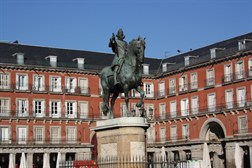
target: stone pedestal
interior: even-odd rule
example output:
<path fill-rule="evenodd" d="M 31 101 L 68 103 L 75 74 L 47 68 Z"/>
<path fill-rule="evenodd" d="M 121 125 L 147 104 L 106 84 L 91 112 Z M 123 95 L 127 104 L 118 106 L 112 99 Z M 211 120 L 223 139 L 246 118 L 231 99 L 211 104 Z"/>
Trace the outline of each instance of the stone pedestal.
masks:
<path fill-rule="evenodd" d="M 146 130 L 149 126 L 145 118 L 137 117 L 123 117 L 121 118 L 111 119 L 102 121 L 98 121 L 96 127 L 90 129 L 95 131 L 97 135 L 98 158 L 115 157 L 146 157 L 146 138 L 145 136 Z"/>

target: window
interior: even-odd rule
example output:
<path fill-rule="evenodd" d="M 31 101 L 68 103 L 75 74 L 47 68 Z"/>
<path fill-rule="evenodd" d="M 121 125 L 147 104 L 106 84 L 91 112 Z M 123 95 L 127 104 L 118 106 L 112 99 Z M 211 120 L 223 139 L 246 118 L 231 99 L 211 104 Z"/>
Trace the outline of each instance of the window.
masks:
<path fill-rule="evenodd" d="M 238 119 L 238 132 L 241 133 L 247 133 L 248 129 L 248 123 L 247 116 L 240 116 Z"/>
<path fill-rule="evenodd" d="M 207 86 L 211 86 L 215 85 L 215 78 L 214 69 L 212 68 L 207 70 L 207 75 L 206 84 Z"/>
<path fill-rule="evenodd" d="M 189 103 L 188 99 L 182 99 L 180 103 L 181 107 L 181 116 L 185 116 L 189 115 Z"/>
<path fill-rule="evenodd" d="M 144 87 L 145 95 L 147 98 L 153 98 L 154 96 L 154 87 L 152 83 L 144 83 Z"/>
<path fill-rule="evenodd" d="M 44 76 L 38 75 L 34 75 L 33 82 L 34 80 L 33 85 L 33 90 L 36 91 L 44 91 Z"/>
<path fill-rule="evenodd" d="M 28 138 L 27 133 L 27 128 L 25 127 L 18 127 L 17 130 L 17 138 L 18 144 L 26 144 L 27 142 L 27 136 Z"/>
<path fill-rule="evenodd" d="M 59 101 L 54 100 L 50 101 L 50 117 L 57 117 L 55 118 L 61 117 L 61 102 Z"/>
<path fill-rule="evenodd" d="M 101 102 L 99 103 L 100 115 L 102 119 L 107 119 L 107 116 L 104 115 L 103 110 L 103 102 Z M 109 115 L 109 112 L 106 114 Z"/>
<path fill-rule="evenodd" d="M 43 143 L 44 139 L 44 128 L 42 127 L 35 127 L 34 130 L 34 137 L 35 143 Z"/>
<path fill-rule="evenodd" d="M 242 61 L 240 61 L 236 63 L 236 79 L 243 79 L 244 77 L 244 62 Z"/>
<path fill-rule="evenodd" d="M 211 50 L 210 48 L 210 55 L 211 59 L 217 58 L 216 57 L 216 48 L 212 48 Z"/>
<path fill-rule="evenodd" d="M 120 103 L 120 108 L 121 116 L 127 116 L 127 108 L 125 103 Z"/>
<path fill-rule="evenodd" d="M 228 82 L 232 81 L 232 68 L 231 64 L 227 64 L 226 66 L 225 64 L 224 71 L 224 82 Z"/>
<path fill-rule="evenodd" d="M 10 114 L 10 108 L 9 99 L 1 98 L 0 99 L 0 116 L 9 116 Z"/>
<path fill-rule="evenodd" d="M 189 125 L 188 124 L 184 124 L 183 126 L 182 124 L 182 135 L 184 139 L 188 139 L 189 137 Z"/>
<path fill-rule="evenodd" d="M 175 77 L 174 79 L 170 79 L 169 82 L 169 94 L 171 95 L 172 94 L 176 94 L 176 82 Z"/>
<path fill-rule="evenodd" d="M 165 83 L 164 82 L 160 82 L 159 85 L 159 89 L 158 96 L 161 97 L 165 96 Z"/>
<path fill-rule="evenodd" d="M 101 84 L 101 80 L 99 78 L 99 94 L 100 96 L 103 95 L 103 89 Z M 133 90 L 133 89 L 132 88 L 132 90 Z"/>
<path fill-rule="evenodd" d="M 177 138 L 177 127 L 175 126 L 171 126 L 170 129 L 170 139 L 172 140 L 176 140 Z"/>
<path fill-rule="evenodd" d="M 56 143 L 60 143 L 61 139 L 60 136 L 61 138 L 60 127 L 51 127 L 50 130 L 51 143 L 58 144 Z"/>
<path fill-rule="evenodd" d="M 215 93 L 210 93 L 212 94 L 208 94 L 208 111 L 210 112 L 214 112 L 216 109 L 216 102 Z"/>
<path fill-rule="evenodd" d="M 17 74 L 16 77 L 16 89 L 19 90 L 28 90 L 28 76 L 24 74 Z"/>
<path fill-rule="evenodd" d="M 197 73 L 191 73 L 191 80 L 190 78 L 191 82 L 191 89 L 197 89 L 198 87 L 198 82 Z"/>
<path fill-rule="evenodd" d="M 57 56 L 47 56 L 45 59 L 49 58 L 50 59 L 50 63 L 51 67 L 57 67 Z"/>
<path fill-rule="evenodd" d="M 45 115 L 45 101 L 43 100 L 35 100 L 34 99 L 33 104 L 34 117 L 44 117 Z"/>
<path fill-rule="evenodd" d="M 10 143 L 11 141 L 10 136 L 10 132 L 9 127 L 0 127 L 0 144 L 6 143 Z"/>
<path fill-rule="evenodd" d="M 77 135 L 76 132 L 76 127 L 67 127 L 66 130 L 66 135 L 67 133 L 66 138 L 67 143 L 76 143 L 76 138 L 77 140 L 76 135 Z"/>
<path fill-rule="evenodd" d="M 80 90 L 82 94 L 88 94 L 89 93 L 88 80 L 89 79 L 82 78 L 80 79 L 79 80 L 79 84 Z"/>
<path fill-rule="evenodd" d="M 137 107 L 136 108 L 136 103 L 133 103 L 131 104 L 132 110 L 135 110 L 135 113 L 138 118 L 140 115 L 140 110 L 139 109 L 141 108 Z"/>
<path fill-rule="evenodd" d="M 160 105 L 159 103 L 159 110 L 160 118 L 162 119 L 166 119 L 166 107 L 165 103 L 161 103 Z"/>
<path fill-rule="evenodd" d="M 0 73 L 0 89 L 10 89 L 10 80 L 9 82 L 10 78 L 9 80 L 9 74 L 4 73 Z"/>
<path fill-rule="evenodd" d="M 176 101 L 172 101 L 171 103 L 170 101 L 170 116 L 172 117 L 176 117 Z"/>
<path fill-rule="evenodd" d="M 80 114 L 80 118 L 88 118 L 88 102 L 79 102 Z"/>
<path fill-rule="evenodd" d="M 66 117 L 69 118 L 77 118 L 76 102 L 68 101 L 70 102 L 65 102 L 65 103 L 66 111 L 65 109 Z"/>
<path fill-rule="evenodd" d="M 21 117 L 25 117 L 29 115 L 28 112 L 28 100 L 26 99 L 17 99 L 17 105 L 16 103 L 17 112 L 17 116 Z"/>
<path fill-rule="evenodd" d="M 187 85 L 188 86 L 187 76 L 183 76 L 179 78 L 179 91 L 181 92 L 189 90 L 188 89 Z"/>
<path fill-rule="evenodd" d="M 233 90 L 226 90 L 225 98 L 226 102 L 226 108 L 229 109 L 233 108 Z"/>
<path fill-rule="evenodd" d="M 133 89 L 131 91 L 131 96 L 134 97 L 140 97 L 140 94 L 137 90 Z"/>
<path fill-rule="evenodd" d="M 248 74 L 251 78 L 252 74 L 252 59 L 251 57 L 248 61 Z"/>
<path fill-rule="evenodd" d="M 186 62 L 184 62 L 185 66 L 189 66 L 190 64 L 190 58 L 191 57 L 188 56 L 184 57 L 184 61 Z"/>
<path fill-rule="evenodd" d="M 154 105 L 152 104 L 145 104 L 146 116 L 147 117 L 153 117 L 154 113 Z M 153 114 L 149 113 L 152 111 Z"/>
<path fill-rule="evenodd" d="M 165 142 L 166 140 L 166 128 L 162 127 L 161 129 L 160 127 L 160 140 L 161 142 Z"/>
<path fill-rule="evenodd" d="M 74 93 L 75 92 L 76 84 L 76 78 L 66 78 L 66 92 Z"/>
<path fill-rule="evenodd" d="M 246 96 L 245 93 L 246 95 L 245 88 L 238 88 L 237 91 L 237 101 L 238 107 L 244 107 L 245 105 L 246 100 Z"/>
<path fill-rule="evenodd" d="M 147 140 L 149 143 L 154 142 L 155 142 L 155 128 L 153 127 L 149 127 L 147 130 Z"/>
<path fill-rule="evenodd" d="M 246 48 L 246 40 L 242 40 L 244 41 L 239 41 L 238 44 L 238 49 L 239 51 L 247 49 Z"/>
<path fill-rule="evenodd" d="M 194 97 L 192 97 L 191 100 L 191 108 L 192 114 L 198 114 L 198 97 L 196 96 Z"/>
<path fill-rule="evenodd" d="M 149 74 L 149 65 L 145 65 L 147 64 L 143 65 L 143 74 Z"/>
<path fill-rule="evenodd" d="M 167 70 L 167 63 L 163 63 L 162 66 L 162 72 L 166 72 Z"/>
<path fill-rule="evenodd" d="M 51 83 L 50 87 L 50 91 L 55 92 L 61 92 L 62 91 L 61 86 L 61 78 L 59 77 L 51 77 L 50 80 L 51 80 L 50 83 Z"/>

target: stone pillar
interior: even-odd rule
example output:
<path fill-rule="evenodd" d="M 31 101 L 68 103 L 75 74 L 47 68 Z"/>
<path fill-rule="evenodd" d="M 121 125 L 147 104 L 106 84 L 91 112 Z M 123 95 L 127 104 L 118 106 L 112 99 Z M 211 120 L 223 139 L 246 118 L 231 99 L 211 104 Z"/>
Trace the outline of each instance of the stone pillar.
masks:
<path fill-rule="evenodd" d="M 27 153 L 27 162 L 28 168 L 33 168 L 33 153 Z"/>
<path fill-rule="evenodd" d="M 141 156 L 142 157 L 146 157 L 146 136 L 145 138 L 146 129 L 150 126 L 145 120 L 145 118 L 137 117 L 123 117 L 121 118 L 111 119 L 97 122 L 97 126 L 90 129 L 95 131 L 97 135 L 98 153 L 98 158 L 112 157 L 116 156 L 117 157 L 137 157 Z"/>
<path fill-rule="evenodd" d="M 203 144 L 201 145 L 193 145 L 191 148 L 191 154 L 192 160 L 202 160 L 203 158 L 202 159 L 203 155 Z"/>
<path fill-rule="evenodd" d="M 226 146 L 226 167 L 231 168 L 235 168 L 234 154 L 235 152 L 235 143 L 227 143 Z"/>
<path fill-rule="evenodd" d="M 251 160 L 252 156 L 252 146 L 249 146 L 249 150 L 250 162 L 250 168 L 252 168 L 252 158 Z"/>

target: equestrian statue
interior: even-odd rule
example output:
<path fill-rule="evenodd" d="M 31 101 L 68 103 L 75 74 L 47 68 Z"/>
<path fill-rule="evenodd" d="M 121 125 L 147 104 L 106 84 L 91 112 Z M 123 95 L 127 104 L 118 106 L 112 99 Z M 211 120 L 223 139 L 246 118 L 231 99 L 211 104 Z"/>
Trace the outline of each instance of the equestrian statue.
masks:
<path fill-rule="evenodd" d="M 116 38 L 113 32 L 112 36 L 109 42 L 109 46 L 115 54 L 113 61 L 111 66 L 105 67 L 101 72 L 100 76 L 101 80 L 101 84 L 103 91 L 103 96 L 102 94 L 103 99 L 102 110 L 105 117 L 109 112 L 109 118 L 114 118 L 114 113 L 113 109 L 114 107 L 115 101 L 120 93 L 124 93 L 127 112 L 127 116 L 131 116 L 130 115 L 128 107 L 129 100 L 129 96 L 128 94 L 130 90 L 134 89 L 140 93 L 140 101 L 135 105 L 138 107 L 142 107 L 143 105 L 144 92 L 141 88 L 142 84 L 142 66 L 144 59 L 145 41 L 146 40 L 139 36 L 137 39 L 133 39 L 129 44 L 124 40 L 125 37 L 122 29 L 119 29 Z M 109 104 L 109 99 L 110 101 L 110 107 Z"/>

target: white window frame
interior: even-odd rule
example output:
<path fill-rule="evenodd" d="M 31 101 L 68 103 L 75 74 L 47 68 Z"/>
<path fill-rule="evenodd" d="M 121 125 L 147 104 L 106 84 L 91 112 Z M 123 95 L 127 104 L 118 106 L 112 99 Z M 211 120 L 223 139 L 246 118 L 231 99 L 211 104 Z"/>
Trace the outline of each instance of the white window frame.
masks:
<path fill-rule="evenodd" d="M 28 79 L 28 74 L 24 74 L 18 73 L 16 75 L 16 89 L 19 90 L 24 90 L 22 91 L 28 90 L 28 82 L 29 84 Z"/>
<path fill-rule="evenodd" d="M 252 75 L 252 58 L 249 58 L 248 63 L 248 74 L 250 78 Z"/>
<path fill-rule="evenodd" d="M 216 94 L 214 93 L 209 93 L 207 96 L 208 107 L 208 111 L 211 112 L 215 112 L 216 110 Z M 210 99 L 210 96 L 214 96 L 213 99 L 214 97 L 213 103 Z"/>
<path fill-rule="evenodd" d="M 231 63 L 229 64 L 224 65 L 224 82 L 228 82 L 232 81 L 233 77 L 231 76 L 233 75 L 232 72 L 232 64 Z"/>
<path fill-rule="evenodd" d="M 77 103 L 76 101 L 68 100 L 66 101 L 65 102 L 65 117 L 68 118 L 77 118 Z"/>
<path fill-rule="evenodd" d="M 149 64 L 143 64 L 143 74 L 148 75 L 149 73 Z"/>
<path fill-rule="evenodd" d="M 43 126 L 35 126 L 33 130 L 34 134 L 33 133 L 35 143 L 38 144 L 43 144 L 45 139 L 45 127 Z M 41 129 L 41 134 L 39 133 L 37 129 Z"/>
<path fill-rule="evenodd" d="M 66 129 L 66 141 L 68 144 L 72 144 L 77 142 L 77 128 L 73 126 L 67 126 Z"/>
<path fill-rule="evenodd" d="M 170 139 L 172 140 L 176 140 L 177 138 L 177 126 L 175 125 L 171 125 L 170 128 Z"/>
<path fill-rule="evenodd" d="M 65 80 L 65 84 L 66 82 L 65 88 L 66 90 L 65 91 L 70 93 L 74 93 L 76 89 L 77 85 L 76 79 L 77 80 L 75 77 L 66 77 Z"/>
<path fill-rule="evenodd" d="M 209 68 L 211 69 L 207 69 L 206 73 L 208 74 L 206 75 L 207 77 L 206 81 L 207 79 L 206 83 L 208 87 L 209 86 L 215 85 L 215 72 L 214 68 Z"/>
<path fill-rule="evenodd" d="M 159 110 L 160 118 L 162 119 L 166 119 L 166 103 L 160 103 L 159 106 Z"/>
<path fill-rule="evenodd" d="M 191 108 L 192 114 L 198 114 L 199 110 L 199 100 L 198 96 L 195 96 L 191 97 Z M 194 103 L 196 103 L 194 101 L 198 102 L 196 104 L 196 108 L 194 104 Z M 194 100 L 195 99 L 197 100 Z"/>
<path fill-rule="evenodd" d="M 28 139 L 28 127 L 26 126 L 17 126 L 17 132 L 16 130 L 17 134 L 17 138 L 18 144 L 26 144 Z M 24 133 L 26 134 L 21 135 L 19 135 L 23 133 Z M 21 130 L 22 132 L 22 133 L 20 132 Z"/>
<path fill-rule="evenodd" d="M 11 142 L 11 127 L 6 125 L 0 125 L 0 144 L 10 144 Z"/>
<path fill-rule="evenodd" d="M 149 98 L 153 98 L 154 96 L 154 84 L 152 83 L 146 82 L 145 84 L 144 82 L 144 87 L 145 97 Z"/>
<path fill-rule="evenodd" d="M 173 100 L 171 101 L 170 102 L 170 116 L 171 118 L 175 118 L 177 115 L 177 102 Z M 173 102 L 175 104 L 176 105 L 172 106 Z M 172 109 L 173 106 L 175 109 Z"/>
<path fill-rule="evenodd" d="M 185 139 L 189 139 L 189 124 L 183 124 L 182 127 L 182 137 Z"/>
<path fill-rule="evenodd" d="M 46 109 L 45 100 L 41 99 L 34 99 L 33 102 L 33 113 L 34 117 L 45 117 L 45 109 L 46 111 L 45 107 Z M 40 102 L 42 104 L 37 104 L 36 102 Z M 38 108 L 39 107 L 41 108 Z"/>
<path fill-rule="evenodd" d="M 176 94 L 176 78 L 173 78 L 169 80 L 169 94 Z"/>
<path fill-rule="evenodd" d="M 88 94 L 89 92 L 89 82 L 88 78 L 79 78 L 78 81 L 78 85 L 80 89 L 80 92 L 83 94 Z M 82 80 L 83 82 L 84 83 L 81 82 Z"/>
<path fill-rule="evenodd" d="M 165 96 L 165 83 L 166 82 L 162 81 L 161 82 L 160 81 L 158 85 L 159 93 L 160 98 L 161 97 Z"/>
<path fill-rule="evenodd" d="M 181 92 L 189 90 L 188 89 L 188 79 L 187 75 L 184 75 L 180 77 L 179 80 L 179 91 Z"/>
<path fill-rule="evenodd" d="M 155 115 L 154 112 L 155 114 L 154 108 L 154 104 L 152 104 L 146 103 L 144 106 L 144 108 L 146 113 L 146 117 L 149 117 L 147 118 L 152 117 L 154 116 L 150 116 L 150 109 L 154 110 L 153 111 L 153 115 Z"/>
<path fill-rule="evenodd" d="M 149 127 L 147 130 L 147 141 L 150 143 L 154 143 L 155 141 L 155 127 Z"/>
<path fill-rule="evenodd" d="M 10 89 L 10 74 L 8 73 L 0 73 L 0 89 Z"/>
<path fill-rule="evenodd" d="M 232 109 L 233 107 L 233 100 L 234 102 L 233 95 L 233 89 L 228 89 L 226 90 L 225 91 L 225 96 L 226 108 L 228 109 Z"/>
<path fill-rule="evenodd" d="M 59 126 L 50 126 L 50 142 L 53 144 L 59 144 L 61 141 L 61 127 Z M 53 134 L 53 129 L 57 129 L 58 133 L 57 137 L 54 137 Z"/>
<path fill-rule="evenodd" d="M 160 127 L 160 142 L 163 143 L 166 141 L 166 127 Z"/>
<path fill-rule="evenodd" d="M 29 116 L 29 104 L 28 99 L 21 98 L 17 98 L 16 101 L 16 108 L 17 116 L 20 117 L 25 117 Z"/>
<path fill-rule="evenodd" d="M 181 99 L 180 102 L 180 106 L 181 116 L 188 116 L 189 114 L 189 102 L 188 98 L 183 98 L 185 99 Z"/>
<path fill-rule="evenodd" d="M 58 118 L 61 117 L 62 110 L 61 105 L 62 104 L 60 100 L 50 100 L 49 103 L 49 107 L 50 111 L 49 109 L 50 113 L 50 117 L 54 118 Z"/>
<path fill-rule="evenodd" d="M 244 61 L 242 60 L 237 62 L 236 61 L 235 68 L 235 73 L 236 79 L 239 79 L 237 80 L 242 79 L 246 76 L 245 75 L 244 69 L 245 69 L 244 65 Z"/>
<path fill-rule="evenodd" d="M 243 116 L 239 116 L 238 119 L 238 133 L 247 133 L 248 129 L 248 117 L 245 115 L 241 115 Z M 240 119 L 245 118 L 246 122 L 245 122 L 242 120 Z"/>
<path fill-rule="evenodd" d="M 80 101 L 79 100 L 78 105 L 79 110 L 80 118 L 84 119 L 88 118 L 89 114 L 89 102 L 87 101 Z"/>
<path fill-rule="evenodd" d="M 135 110 L 135 113 L 137 117 L 140 117 L 140 107 L 136 107 L 136 103 L 131 103 L 131 110 Z"/>
<path fill-rule="evenodd" d="M 62 87 L 61 80 L 62 80 L 60 76 L 50 76 L 50 91 L 53 92 L 62 92 Z"/>
<path fill-rule="evenodd" d="M 38 91 L 44 91 L 45 89 L 45 80 L 44 75 L 39 75 L 35 74 L 37 75 L 33 75 L 33 90 Z"/>
<path fill-rule="evenodd" d="M 246 102 L 246 88 L 244 87 L 239 87 L 239 89 L 238 87 L 236 91 L 237 101 L 237 106 L 240 107 L 244 107 Z M 244 95 L 239 95 L 239 91 L 242 90 L 244 90 Z"/>
<path fill-rule="evenodd" d="M 190 79 L 191 82 L 190 87 L 192 89 L 197 89 L 198 87 L 198 77 L 197 72 L 193 72 L 192 74 L 191 72 Z"/>
<path fill-rule="evenodd" d="M 0 97 L 0 116 L 10 116 L 10 98 L 2 97 Z"/>

